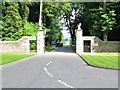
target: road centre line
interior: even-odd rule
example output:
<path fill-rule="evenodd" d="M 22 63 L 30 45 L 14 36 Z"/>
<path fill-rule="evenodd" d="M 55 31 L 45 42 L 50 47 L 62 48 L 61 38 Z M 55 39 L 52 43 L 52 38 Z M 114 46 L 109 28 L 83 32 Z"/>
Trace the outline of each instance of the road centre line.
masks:
<path fill-rule="evenodd" d="M 46 67 L 44 67 L 45 72 L 51 77 L 52 77 L 54 76 L 50 73 L 48 71 Z"/>
<path fill-rule="evenodd" d="M 75 88 L 71 86 L 64 82 L 60 80 L 57 80 L 58 82 L 69 88 Z"/>
<path fill-rule="evenodd" d="M 50 61 L 50 62 L 46 64 L 46 67 L 52 63 L 52 61 Z"/>
<path fill-rule="evenodd" d="M 49 72 L 47 68 L 52 62 L 51 60 L 50 62 L 45 65 L 44 70 L 49 76 L 53 78 L 53 75 Z M 57 80 L 58 82 L 69 88 L 75 88 L 71 86 L 64 82 L 60 80 Z"/>

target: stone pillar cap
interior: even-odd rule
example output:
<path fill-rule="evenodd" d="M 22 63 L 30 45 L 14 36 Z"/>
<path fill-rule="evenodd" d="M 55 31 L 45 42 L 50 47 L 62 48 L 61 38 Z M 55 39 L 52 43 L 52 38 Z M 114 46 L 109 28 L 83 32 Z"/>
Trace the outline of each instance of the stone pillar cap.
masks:
<path fill-rule="evenodd" d="M 82 30 L 81 27 L 81 23 L 78 24 L 78 29 L 76 30 Z"/>
<path fill-rule="evenodd" d="M 43 31 L 42 27 L 39 27 L 38 31 Z"/>

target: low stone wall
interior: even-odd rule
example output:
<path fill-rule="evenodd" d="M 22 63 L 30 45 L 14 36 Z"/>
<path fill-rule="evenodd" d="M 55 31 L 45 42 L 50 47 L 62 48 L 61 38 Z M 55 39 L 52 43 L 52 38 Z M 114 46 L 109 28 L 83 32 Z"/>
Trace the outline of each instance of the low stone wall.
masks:
<path fill-rule="evenodd" d="M 120 41 L 106 41 L 108 42 L 100 40 L 100 39 L 96 37 L 95 36 L 94 41 L 93 47 L 92 47 L 94 52 L 120 52 L 119 46 L 118 46 L 120 43 Z"/>
<path fill-rule="evenodd" d="M 76 53 L 81 54 L 79 53 L 92 52 L 90 53 L 97 52 L 120 52 L 119 46 L 120 42 L 120 41 L 103 41 L 98 38 L 99 37 L 91 36 L 83 36 L 82 32 L 83 34 L 83 30 L 81 28 L 81 23 L 80 25 L 79 23 L 78 28 L 76 31 Z M 88 45 L 84 46 L 85 42 L 83 41 L 90 41 L 90 46 L 88 42 Z M 88 49 L 90 51 L 85 51 L 84 49 Z"/>
<path fill-rule="evenodd" d="M 23 36 L 22 38 L 17 41 L 0 41 L 0 50 L 1 48 L 0 52 L 22 52 L 29 53 L 30 51 L 30 45 L 29 41 L 32 40 L 36 40 L 36 37 L 32 36 Z"/>

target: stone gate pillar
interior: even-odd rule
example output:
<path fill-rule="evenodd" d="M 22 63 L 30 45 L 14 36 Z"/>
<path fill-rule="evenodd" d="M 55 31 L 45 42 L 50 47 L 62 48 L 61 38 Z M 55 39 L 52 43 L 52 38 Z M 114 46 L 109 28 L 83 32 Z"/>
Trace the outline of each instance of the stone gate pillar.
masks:
<path fill-rule="evenodd" d="M 83 53 L 83 40 L 82 36 L 83 30 L 81 28 L 81 22 L 78 26 L 78 28 L 76 32 L 76 53 Z"/>
<path fill-rule="evenodd" d="M 39 54 L 40 53 L 44 53 L 44 32 L 41 27 L 38 31 L 37 40 L 37 53 Z"/>
<path fill-rule="evenodd" d="M 39 54 L 40 53 L 44 53 L 44 42 L 45 44 L 44 40 L 45 42 L 44 37 L 44 32 L 42 28 L 42 0 L 40 0 L 40 9 L 39 22 L 39 27 L 37 37 L 37 53 Z"/>

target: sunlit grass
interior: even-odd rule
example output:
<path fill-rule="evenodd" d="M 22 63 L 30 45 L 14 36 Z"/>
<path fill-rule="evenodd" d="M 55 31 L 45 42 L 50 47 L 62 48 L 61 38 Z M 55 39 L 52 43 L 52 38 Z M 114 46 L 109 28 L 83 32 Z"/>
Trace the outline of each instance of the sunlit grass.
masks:
<path fill-rule="evenodd" d="M 1 55 L 0 65 L 1 63 L 2 65 L 5 64 L 16 61 L 21 59 L 35 55 L 36 54 L 29 54 L 25 53 L 13 52 L 2 52 L 4 53 L 0 53 Z"/>
<path fill-rule="evenodd" d="M 119 60 L 120 56 L 118 56 L 118 53 L 99 53 L 97 54 L 92 54 L 94 55 L 90 54 L 92 55 L 88 54 L 82 54 L 80 55 L 87 63 L 91 65 L 96 66 L 107 68 L 111 68 L 116 69 L 120 68 L 119 62 L 120 62 Z"/>

